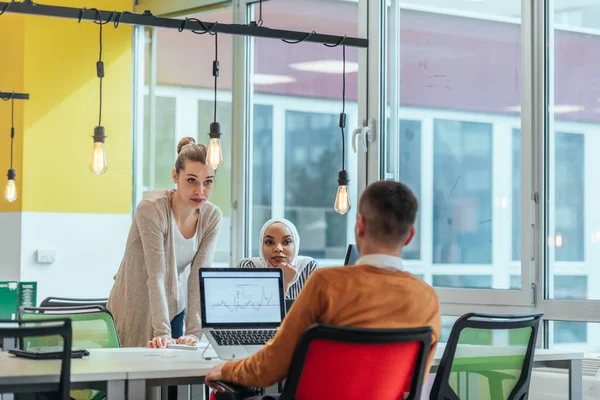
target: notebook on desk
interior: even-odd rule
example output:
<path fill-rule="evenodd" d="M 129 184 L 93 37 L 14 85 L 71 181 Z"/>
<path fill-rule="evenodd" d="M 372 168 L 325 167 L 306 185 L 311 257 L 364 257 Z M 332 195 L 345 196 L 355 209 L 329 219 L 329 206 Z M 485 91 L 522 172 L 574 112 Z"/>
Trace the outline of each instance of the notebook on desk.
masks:
<path fill-rule="evenodd" d="M 203 331 L 207 339 L 221 359 L 228 360 L 246 358 L 262 348 L 268 340 L 272 339 L 277 331 L 285 314 L 285 305 L 283 295 L 283 271 L 278 268 L 251 269 L 239 268 L 221 268 L 200 269 L 201 314 Z"/>
<path fill-rule="evenodd" d="M 53 349 L 49 349 L 29 350 L 11 349 L 7 352 L 18 357 L 26 358 L 38 360 L 55 360 L 63 358 L 63 351 L 53 351 Z M 71 353 L 71 358 L 81 358 L 89 356 L 89 352 L 86 350 L 73 349 Z"/>

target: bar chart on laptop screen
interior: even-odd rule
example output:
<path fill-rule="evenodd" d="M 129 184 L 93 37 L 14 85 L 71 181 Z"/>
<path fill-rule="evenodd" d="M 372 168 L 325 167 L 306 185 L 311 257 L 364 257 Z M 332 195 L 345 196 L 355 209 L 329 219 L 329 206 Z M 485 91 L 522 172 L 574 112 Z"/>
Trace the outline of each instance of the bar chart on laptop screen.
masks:
<path fill-rule="evenodd" d="M 205 286 L 205 295 L 207 319 L 207 323 L 272 323 L 281 321 L 280 300 L 279 288 L 277 279 L 255 279 L 217 278 L 207 279 Z"/>

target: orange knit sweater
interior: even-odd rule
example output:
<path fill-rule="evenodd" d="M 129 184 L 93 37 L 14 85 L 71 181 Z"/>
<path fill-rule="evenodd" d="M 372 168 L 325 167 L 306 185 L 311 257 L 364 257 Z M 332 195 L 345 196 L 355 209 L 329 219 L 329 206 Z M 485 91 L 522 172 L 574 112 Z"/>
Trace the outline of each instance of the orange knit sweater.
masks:
<path fill-rule="evenodd" d="M 380 328 L 406 328 L 426 326 L 432 326 L 433 334 L 426 371 L 429 370 L 440 335 L 440 319 L 439 302 L 436 293 L 432 287 L 410 273 L 391 270 L 369 265 L 358 265 L 350 267 L 320 269 L 311 274 L 303 289 L 285 318 L 277 334 L 263 349 L 247 359 L 229 362 L 224 366 L 222 372 L 223 380 L 251 387 L 267 387 L 286 378 L 294 351 L 304 331 L 314 323 L 341 326 Z"/>

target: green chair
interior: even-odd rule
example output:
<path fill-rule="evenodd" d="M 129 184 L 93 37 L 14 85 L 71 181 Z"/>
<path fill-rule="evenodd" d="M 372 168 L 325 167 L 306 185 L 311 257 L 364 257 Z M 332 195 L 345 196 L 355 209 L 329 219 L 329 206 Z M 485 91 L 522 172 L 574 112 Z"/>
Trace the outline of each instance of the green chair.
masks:
<path fill-rule="evenodd" d="M 453 326 L 435 377 L 430 394 L 430 400 L 523 400 L 527 398 L 529 389 L 538 330 L 542 313 L 521 315 L 498 315 L 469 313 L 459 318 Z"/>
<path fill-rule="evenodd" d="M 70 307 L 83 306 L 100 305 L 106 307 L 109 298 L 73 298 L 51 297 L 47 297 L 40 303 L 40 307 Z"/>
<path fill-rule="evenodd" d="M 68 318 L 72 320 L 73 349 L 120 348 L 120 345 L 113 317 L 107 309 L 101 306 L 78 306 L 74 307 L 19 307 L 19 317 L 21 321 L 27 321 L 43 319 L 64 318 Z M 24 338 L 21 342 L 21 348 L 26 349 L 61 346 L 60 338 L 56 336 L 41 338 Z M 105 393 L 97 390 L 77 390 L 71 392 L 71 398 L 78 400 L 99 400 L 105 397 Z"/>

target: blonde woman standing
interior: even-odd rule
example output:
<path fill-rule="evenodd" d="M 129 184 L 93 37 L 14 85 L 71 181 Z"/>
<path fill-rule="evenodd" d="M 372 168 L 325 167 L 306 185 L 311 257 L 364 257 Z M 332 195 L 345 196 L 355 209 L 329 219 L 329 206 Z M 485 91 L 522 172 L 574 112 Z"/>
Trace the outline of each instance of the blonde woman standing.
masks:
<path fill-rule="evenodd" d="M 200 314 L 199 269 L 211 266 L 221 225 L 222 211 L 208 201 L 215 182 L 215 170 L 206 163 L 207 148 L 203 145 L 196 144 L 193 138 L 183 138 L 178 145 L 178 155 L 172 175 L 176 190 L 155 190 L 148 193 L 137 207 L 129 234 L 124 257 L 117 273 L 107 306 L 114 318 L 122 347 L 165 347 L 170 343 L 195 343 L 200 339 L 202 332 Z M 183 328 L 185 319 L 185 333 Z"/>

